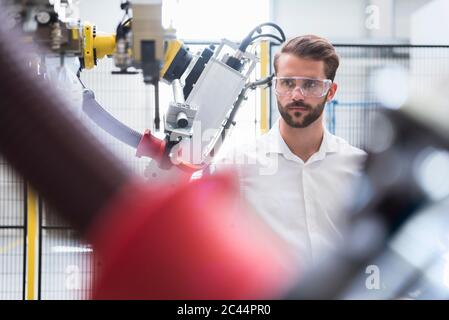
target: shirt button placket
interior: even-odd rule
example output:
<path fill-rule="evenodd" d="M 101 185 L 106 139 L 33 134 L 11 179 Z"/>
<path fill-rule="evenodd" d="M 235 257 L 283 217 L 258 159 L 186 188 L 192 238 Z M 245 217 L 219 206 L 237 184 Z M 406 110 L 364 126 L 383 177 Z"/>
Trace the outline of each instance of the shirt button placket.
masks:
<path fill-rule="evenodd" d="M 310 259 L 312 259 L 312 240 L 310 235 L 314 228 L 313 227 L 313 212 L 311 212 L 310 199 L 310 198 L 308 194 L 308 184 L 307 186 L 308 172 L 307 168 L 305 165 L 301 165 L 301 179 L 303 195 L 304 207 L 304 217 L 307 231 L 307 235 L 308 243 L 307 245 L 309 249 Z"/>

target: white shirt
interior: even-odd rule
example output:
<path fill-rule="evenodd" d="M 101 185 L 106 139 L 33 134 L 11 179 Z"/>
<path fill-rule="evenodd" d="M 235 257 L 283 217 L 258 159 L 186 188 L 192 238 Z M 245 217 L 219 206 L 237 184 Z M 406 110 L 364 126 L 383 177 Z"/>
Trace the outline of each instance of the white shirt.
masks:
<path fill-rule="evenodd" d="M 320 258 L 325 250 L 334 249 L 342 238 L 341 231 L 345 221 L 345 207 L 348 203 L 352 184 L 360 174 L 361 166 L 366 156 L 365 152 L 348 144 L 344 139 L 335 136 L 325 130 L 320 149 L 308 159 L 306 163 L 290 151 L 280 134 L 278 121 L 268 133 L 262 136 L 253 144 L 242 146 L 235 149 L 217 164 L 218 169 L 225 168 L 224 164 L 232 164 L 238 171 L 242 195 L 269 226 L 289 245 L 304 267 L 310 266 Z"/>

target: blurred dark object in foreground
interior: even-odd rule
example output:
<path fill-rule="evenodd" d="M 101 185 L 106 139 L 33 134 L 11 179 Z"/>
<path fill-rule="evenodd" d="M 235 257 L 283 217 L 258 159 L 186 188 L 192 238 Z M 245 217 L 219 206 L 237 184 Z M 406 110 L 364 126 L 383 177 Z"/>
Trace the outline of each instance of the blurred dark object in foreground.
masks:
<path fill-rule="evenodd" d="M 374 125 L 377 130 L 371 142 L 364 174 L 357 188 L 350 214 L 351 219 L 343 246 L 320 263 L 318 267 L 302 276 L 302 280 L 296 288 L 291 291 L 287 298 L 292 299 L 379 299 L 422 298 L 449 299 L 449 284 L 444 282 L 449 276 L 448 264 L 442 267 L 448 257 L 449 247 L 449 204 L 447 200 L 449 194 L 449 103 L 441 93 L 427 97 L 410 98 L 406 104 L 395 110 L 386 108 L 378 113 Z M 381 283 L 370 285 L 368 277 L 375 272 L 382 279 Z M 429 270 L 439 264 L 438 276 L 429 275 Z M 447 247 L 439 250 L 438 245 Z"/>

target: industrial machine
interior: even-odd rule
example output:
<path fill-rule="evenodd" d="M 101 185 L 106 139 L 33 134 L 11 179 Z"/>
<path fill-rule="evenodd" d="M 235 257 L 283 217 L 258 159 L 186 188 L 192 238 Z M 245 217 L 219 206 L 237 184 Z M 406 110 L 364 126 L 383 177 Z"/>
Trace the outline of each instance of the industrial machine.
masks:
<path fill-rule="evenodd" d="M 60 1 L 30 0 L 12 5 L 11 16 L 15 17 L 16 25 L 21 26 L 28 38 L 47 50 L 44 55 L 69 56 L 80 57 L 80 70 L 93 68 L 99 59 L 111 55 L 118 70 L 114 74 L 142 73 L 144 82 L 155 90 L 154 100 L 146 103 L 153 119 L 145 133 L 138 133 L 111 116 L 96 100 L 93 92 L 85 87 L 82 109 L 96 124 L 121 141 L 135 148 L 137 157 L 147 156 L 153 159 L 146 171 L 149 178 L 166 178 L 188 177 L 195 171 L 204 169 L 219 149 L 235 121 L 235 115 L 250 90 L 271 84 L 271 77 L 253 82 L 248 81 L 259 59 L 247 49 L 262 37 L 281 43 L 286 39 L 282 29 L 273 23 L 265 23 L 255 27 L 240 44 L 224 39 L 217 45 L 211 45 L 194 55 L 182 42 L 175 38 L 171 30 L 163 31 L 161 24 L 161 1 L 122 1 L 121 8 L 124 12 L 123 20 L 118 23 L 116 34 L 100 34 L 92 23 L 80 23 L 77 12 L 78 1 Z M 160 79 L 173 87 L 173 100 L 170 104 L 166 115 L 160 116 L 158 86 Z M 161 128 L 162 119 L 165 138 L 159 139 L 152 134 Z M 273 29 L 276 33 L 264 32 L 265 27 Z"/>
<path fill-rule="evenodd" d="M 90 69 L 94 67 L 98 60 L 108 55 L 112 55 L 115 50 L 115 35 L 107 34 L 101 34 L 96 30 L 96 26 L 88 22 L 82 23 L 79 21 L 78 1 L 59 0 L 55 1 L 41 0 L 17 1 L 7 0 L 5 9 L 10 20 L 6 23 L 12 28 L 19 28 L 23 33 L 22 41 L 35 44 L 42 50 L 40 51 L 43 56 L 57 56 L 62 58 L 67 57 L 79 57 L 82 68 Z M 40 61 L 40 66 L 45 66 L 44 61 Z"/>
<path fill-rule="evenodd" d="M 94 24 L 87 22 L 81 22 L 79 18 L 79 0 L 29 0 L 23 1 L 7 0 L 5 7 L 8 11 L 9 20 L 7 24 L 24 32 L 23 41 L 36 44 L 41 53 L 36 57 L 30 57 L 29 60 L 34 62 L 39 69 L 35 71 L 45 76 L 45 58 L 50 57 L 59 57 L 63 65 L 65 57 L 78 57 L 80 61 L 80 71 L 94 68 L 98 60 L 108 56 L 112 57 L 118 70 L 113 73 L 121 74 L 137 73 L 137 69 L 141 71 L 144 83 L 150 87 L 154 87 L 155 97 L 154 101 L 146 101 L 149 108 L 156 110 L 156 126 L 158 126 L 158 90 L 160 67 L 163 61 L 164 41 L 164 33 L 161 20 L 162 1 L 139 0 L 134 2 L 124 1 L 120 4 L 124 14 L 122 21 L 118 23 L 116 33 L 112 34 L 101 33 Z"/>
<path fill-rule="evenodd" d="M 256 56 L 245 51 L 250 42 L 240 46 L 225 39 L 216 47 L 212 45 L 205 48 L 198 54 L 192 55 L 181 42 L 174 40 L 169 42 L 164 65 L 161 71 L 161 79 L 172 85 L 173 93 L 173 98 L 164 117 L 164 126 L 165 138 L 161 140 L 154 136 L 151 129 L 147 130 L 143 135 L 127 127 L 108 113 L 96 101 L 92 92 L 86 89 L 84 96 L 83 109 L 94 122 L 121 141 L 137 149 L 137 156 L 147 156 L 157 161 L 149 164 L 148 178 L 164 176 L 170 179 L 182 176 L 188 177 L 195 171 L 203 169 L 209 164 L 214 154 L 216 154 L 230 130 L 235 123 L 235 116 L 240 106 L 245 99 L 249 91 L 258 87 L 270 85 L 271 77 L 253 82 L 249 81 L 250 76 L 255 67 L 258 60 Z"/>

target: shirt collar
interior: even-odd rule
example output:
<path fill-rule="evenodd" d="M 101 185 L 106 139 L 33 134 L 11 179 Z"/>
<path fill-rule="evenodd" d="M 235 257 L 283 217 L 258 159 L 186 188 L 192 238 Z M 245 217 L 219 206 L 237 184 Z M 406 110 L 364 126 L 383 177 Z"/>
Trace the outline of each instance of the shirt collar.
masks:
<path fill-rule="evenodd" d="M 294 160 L 298 157 L 292 153 L 283 139 L 280 133 L 279 125 L 280 119 L 278 119 L 270 130 L 267 135 L 266 153 L 275 153 L 282 154 L 288 159 Z M 338 146 L 337 141 L 335 136 L 333 135 L 325 128 L 322 142 L 320 147 L 317 153 L 312 156 L 313 158 L 317 157 L 316 160 L 324 158 L 327 153 L 333 153 L 338 151 Z"/>

